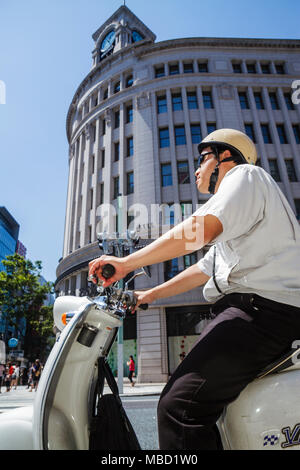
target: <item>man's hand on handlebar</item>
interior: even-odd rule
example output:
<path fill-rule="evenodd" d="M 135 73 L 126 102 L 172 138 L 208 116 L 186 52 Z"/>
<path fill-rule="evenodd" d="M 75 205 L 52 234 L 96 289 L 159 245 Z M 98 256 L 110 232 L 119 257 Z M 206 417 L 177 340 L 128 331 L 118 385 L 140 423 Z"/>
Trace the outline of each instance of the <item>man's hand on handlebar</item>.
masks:
<path fill-rule="evenodd" d="M 156 299 L 152 289 L 150 289 L 146 291 L 134 291 L 135 298 L 137 299 L 137 300 L 134 311 L 137 308 L 141 305 L 147 305 L 155 301 Z"/>
<path fill-rule="evenodd" d="M 119 280 L 124 278 L 128 274 L 129 270 L 126 266 L 125 258 L 121 258 L 105 255 L 101 256 L 101 257 L 94 260 L 89 263 L 89 277 L 93 283 L 97 284 L 99 278 L 103 283 L 103 287 L 107 287 Z M 108 278 L 104 277 L 102 271 L 104 266 L 109 264 L 113 266 L 115 270 L 114 274 Z"/>

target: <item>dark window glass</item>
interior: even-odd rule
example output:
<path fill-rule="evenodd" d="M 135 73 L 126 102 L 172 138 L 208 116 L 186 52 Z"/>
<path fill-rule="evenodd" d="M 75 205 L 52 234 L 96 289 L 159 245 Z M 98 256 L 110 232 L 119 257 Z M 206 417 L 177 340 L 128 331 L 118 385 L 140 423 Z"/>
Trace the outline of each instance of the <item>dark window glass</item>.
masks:
<path fill-rule="evenodd" d="M 119 195 L 119 177 L 115 177 L 113 181 L 114 184 L 113 185 L 114 192 L 113 197 L 115 200 Z"/>
<path fill-rule="evenodd" d="M 284 64 L 275 64 L 276 73 L 279 74 L 285 74 Z"/>
<path fill-rule="evenodd" d="M 179 272 L 178 262 L 178 258 L 174 258 L 174 259 L 168 261 L 164 263 L 164 275 L 165 281 L 166 281 L 172 278 L 178 274 Z"/>
<path fill-rule="evenodd" d="M 249 109 L 249 104 L 247 94 L 246 92 L 239 92 L 239 97 L 241 109 Z"/>
<path fill-rule="evenodd" d="M 249 64 L 246 64 L 248 74 L 249 73 L 256 73 L 256 67 L 255 63 L 248 63 Z"/>
<path fill-rule="evenodd" d="M 212 109 L 213 107 L 213 102 L 212 95 L 210 91 L 207 91 L 203 92 L 203 98 L 204 108 L 207 109 Z"/>
<path fill-rule="evenodd" d="M 178 94 L 172 94 L 172 103 L 173 111 L 182 110 L 183 108 L 182 101 L 182 97 L 180 93 Z"/>
<path fill-rule="evenodd" d="M 292 126 L 295 138 L 297 144 L 300 144 L 300 129 L 299 125 L 294 125 Z"/>
<path fill-rule="evenodd" d="M 159 136 L 160 148 L 170 147 L 169 133 L 169 129 L 168 128 L 164 128 L 159 130 Z"/>
<path fill-rule="evenodd" d="M 126 107 L 126 123 L 134 122 L 133 121 L 133 109 L 132 105 Z"/>
<path fill-rule="evenodd" d="M 270 92 L 269 95 L 271 106 L 273 110 L 278 110 L 279 108 L 279 106 L 277 96 L 275 92 Z"/>
<path fill-rule="evenodd" d="M 126 88 L 131 87 L 133 84 L 133 76 L 131 75 L 127 77 L 126 80 Z"/>
<path fill-rule="evenodd" d="M 261 70 L 263 74 L 270 74 L 270 65 L 268 64 L 261 64 Z"/>
<path fill-rule="evenodd" d="M 172 186 L 173 182 L 172 181 L 172 168 L 170 163 L 166 163 L 161 165 L 161 185 L 164 187 L 168 186 Z"/>
<path fill-rule="evenodd" d="M 254 95 L 255 102 L 256 104 L 256 108 L 259 109 L 264 109 L 264 105 L 261 93 L 259 92 L 255 92 Z"/>
<path fill-rule="evenodd" d="M 207 62 L 200 62 L 198 65 L 198 71 L 201 73 L 207 73 L 208 71 L 208 66 Z"/>
<path fill-rule="evenodd" d="M 197 144 L 201 142 L 202 139 L 201 132 L 200 124 L 192 124 L 191 127 L 191 132 L 192 142 L 193 144 Z"/>
<path fill-rule="evenodd" d="M 197 257 L 196 253 L 192 253 L 188 255 L 185 255 L 183 259 L 184 259 L 184 267 L 185 269 L 193 265 L 197 262 Z"/>
<path fill-rule="evenodd" d="M 185 129 L 184 126 L 176 126 L 174 130 L 175 132 L 175 144 L 178 145 L 185 145 L 186 143 Z"/>
<path fill-rule="evenodd" d="M 134 191 L 134 174 L 133 172 L 129 172 L 128 174 L 127 172 L 127 194 L 132 194 Z"/>
<path fill-rule="evenodd" d="M 277 130 L 279 138 L 281 144 L 287 144 L 288 142 L 285 131 L 284 125 L 283 124 L 279 124 L 275 127 L 277 127 Z"/>
<path fill-rule="evenodd" d="M 261 124 L 261 129 L 263 137 L 264 143 L 267 144 L 271 144 L 272 142 L 271 135 L 270 133 L 268 124 Z"/>
<path fill-rule="evenodd" d="M 232 63 L 233 72 L 236 73 L 242 73 L 242 67 L 241 63 Z"/>
<path fill-rule="evenodd" d="M 193 63 L 184 63 L 184 73 L 193 73 L 194 71 L 193 67 Z"/>
<path fill-rule="evenodd" d="M 191 109 L 198 109 L 197 95 L 196 92 L 188 92 L 187 95 L 188 108 Z"/>
<path fill-rule="evenodd" d="M 289 179 L 289 181 L 294 182 L 298 181 L 297 180 L 296 172 L 295 170 L 294 163 L 292 159 L 286 159 L 285 162 Z"/>
<path fill-rule="evenodd" d="M 157 97 L 157 110 L 158 114 L 166 113 L 167 111 L 167 99 L 165 95 L 163 96 L 161 96 Z"/>
<path fill-rule="evenodd" d="M 120 82 L 117 82 L 114 87 L 114 93 L 118 93 L 120 90 Z"/>
<path fill-rule="evenodd" d="M 174 65 L 169 65 L 169 73 L 170 75 L 174 75 L 179 74 L 179 64 L 172 64 Z"/>
<path fill-rule="evenodd" d="M 186 184 L 190 183 L 189 173 L 189 169 L 188 162 L 186 161 L 182 162 L 178 162 L 177 164 L 178 178 L 178 183 L 181 184 Z"/>
<path fill-rule="evenodd" d="M 299 222 L 300 220 L 300 199 L 295 199 L 294 202 L 295 202 L 296 210 L 296 217 Z"/>
<path fill-rule="evenodd" d="M 286 105 L 289 110 L 295 110 L 294 105 L 291 98 L 291 94 L 289 93 L 284 93 L 284 97 Z"/>
<path fill-rule="evenodd" d="M 120 153 L 120 146 L 119 142 L 114 144 L 114 161 L 119 161 Z"/>
<path fill-rule="evenodd" d="M 118 111 L 117 110 L 114 114 L 114 120 L 115 128 L 119 128 L 120 124 L 120 112 Z"/>
<path fill-rule="evenodd" d="M 255 143 L 256 141 L 253 125 L 250 122 L 249 124 L 245 124 L 245 131 L 248 137 Z"/>
<path fill-rule="evenodd" d="M 128 139 L 127 137 L 127 157 L 133 156 L 134 152 L 134 146 L 133 137 L 129 137 Z"/>
<path fill-rule="evenodd" d="M 270 173 L 271 175 L 276 182 L 280 182 L 281 181 L 280 176 L 278 165 L 277 161 L 274 159 L 270 160 L 269 159 Z"/>
<path fill-rule="evenodd" d="M 209 134 L 214 131 L 216 130 L 216 123 L 207 123 L 207 130 L 208 134 Z"/>
<path fill-rule="evenodd" d="M 165 71 L 164 66 L 159 66 L 161 67 L 156 67 L 155 70 L 155 78 L 157 78 L 164 77 L 165 75 Z"/>

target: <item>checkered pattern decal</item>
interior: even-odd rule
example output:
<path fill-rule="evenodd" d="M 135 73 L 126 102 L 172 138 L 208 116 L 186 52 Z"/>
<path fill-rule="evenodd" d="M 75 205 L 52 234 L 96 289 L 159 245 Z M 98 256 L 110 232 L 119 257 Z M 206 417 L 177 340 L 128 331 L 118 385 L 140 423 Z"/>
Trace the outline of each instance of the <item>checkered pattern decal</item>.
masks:
<path fill-rule="evenodd" d="M 263 446 L 269 446 L 267 445 L 273 446 L 277 444 L 278 444 L 279 440 L 278 436 L 274 434 L 270 434 L 272 435 L 267 435 L 265 436 L 263 442 L 264 440 Z"/>

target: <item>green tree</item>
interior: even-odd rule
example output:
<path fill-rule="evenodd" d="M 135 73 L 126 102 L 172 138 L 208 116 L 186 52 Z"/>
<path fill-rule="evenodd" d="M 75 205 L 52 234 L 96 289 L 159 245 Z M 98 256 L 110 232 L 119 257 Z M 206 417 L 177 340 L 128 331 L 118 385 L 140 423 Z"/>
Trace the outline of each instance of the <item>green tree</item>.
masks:
<path fill-rule="evenodd" d="M 44 339 L 46 335 L 49 335 L 50 329 L 49 325 L 52 320 L 52 313 L 50 321 L 50 310 L 43 305 L 47 295 L 52 292 L 53 288 L 52 283 L 47 282 L 43 284 L 40 282 L 42 265 L 41 261 L 33 262 L 17 254 L 9 255 L 2 262 L 6 270 L 0 272 L 0 308 L 2 316 L 9 325 L 15 327 L 16 331 L 23 337 L 25 356 L 32 360 L 37 351 L 38 338 Z M 25 336 L 21 326 L 24 318 L 26 321 L 26 329 Z"/>

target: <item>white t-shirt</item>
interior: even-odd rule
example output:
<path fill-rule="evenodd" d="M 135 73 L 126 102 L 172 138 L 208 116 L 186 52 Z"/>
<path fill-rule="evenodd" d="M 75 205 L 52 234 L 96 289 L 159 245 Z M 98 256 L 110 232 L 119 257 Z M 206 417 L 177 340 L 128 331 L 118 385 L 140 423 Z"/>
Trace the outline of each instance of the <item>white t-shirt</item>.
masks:
<path fill-rule="evenodd" d="M 289 204 L 279 187 L 269 174 L 260 167 L 245 164 L 236 166 L 225 175 L 216 194 L 211 198 L 193 214 L 203 216 L 209 214 L 216 216 L 221 222 L 223 226 L 223 231 L 214 241 L 216 245 L 216 255 L 215 274 L 217 283 L 223 294 L 227 294 L 235 292 L 254 293 L 266 298 L 279 302 L 300 307 L 300 229 L 299 224 Z M 204 287 L 204 296 L 208 302 L 214 302 L 223 296 L 218 291 L 213 280 L 213 246 L 198 263 L 200 270 L 211 277 Z"/>

